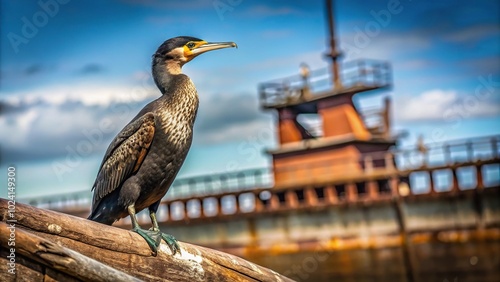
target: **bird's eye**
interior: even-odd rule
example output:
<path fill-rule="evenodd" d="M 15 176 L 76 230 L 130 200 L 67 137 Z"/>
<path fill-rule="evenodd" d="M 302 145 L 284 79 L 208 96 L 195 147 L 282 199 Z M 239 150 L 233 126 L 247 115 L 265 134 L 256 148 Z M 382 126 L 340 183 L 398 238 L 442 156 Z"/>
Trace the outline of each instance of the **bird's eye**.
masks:
<path fill-rule="evenodd" d="M 194 42 L 190 42 L 186 44 L 187 47 L 191 49 L 195 47 L 195 43 Z"/>

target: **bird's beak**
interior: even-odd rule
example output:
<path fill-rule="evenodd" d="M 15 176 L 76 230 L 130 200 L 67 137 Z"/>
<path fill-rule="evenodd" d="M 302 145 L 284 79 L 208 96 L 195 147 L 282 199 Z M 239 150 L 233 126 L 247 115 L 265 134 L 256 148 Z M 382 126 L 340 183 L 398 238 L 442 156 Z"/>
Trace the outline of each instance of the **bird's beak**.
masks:
<path fill-rule="evenodd" d="M 233 42 L 209 42 L 198 46 L 191 50 L 191 53 L 196 56 L 197 55 L 210 51 L 219 49 L 235 47 L 237 48 L 237 44 Z"/>

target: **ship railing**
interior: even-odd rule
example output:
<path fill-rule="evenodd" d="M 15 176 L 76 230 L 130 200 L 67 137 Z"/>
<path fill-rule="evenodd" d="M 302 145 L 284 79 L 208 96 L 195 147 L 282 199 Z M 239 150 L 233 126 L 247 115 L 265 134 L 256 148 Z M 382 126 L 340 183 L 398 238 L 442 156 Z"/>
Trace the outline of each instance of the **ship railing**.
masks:
<path fill-rule="evenodd" d="M 374 60 L 358 59 L 359 60 L 349 61 L 342 65 L 342 86 L 345 88 L 357 87 L 361 86 L 366 87 L 381 87 L 390 86 L 392 78 L 390 64 L 387 62 Z"/>
<path fill-rule="evenodd" d="M 307 76 L 295 75 L 262 83 L 259 86 L 259 91 L 260 103 L 263 108 L 286 105 L 300 101 L 305 101 L 316 95 L 333 89 L 332 76 L 328 68 L 324 68 L 310 71 Z M 386 62 L 373 60 L 359 59 L 342 64 L 341 71 L 341 81 L 342 87 L 339 91 L 355 87 L 374 88 L 390 86 L 392 78 L 390 64 Z"/>
<path fill-rule="evenodd" d="M 260 102 L 262 107 L 267 107 L 279 105 L 283 105 L 302 99 L 304 94 L 304 90 L 306 87 L 310 90 L 316 92 L 321 91 L 325 91 L 332 88 L 331 78 L 327 68 L 312 70 L 307 78 L 299 75 L 295 75 L 259 84 L 259 92 Z"/>
<path fill-rule="evenodd" d="M 481 160 L 496 159 L 500 156 L 499 150 L 500 144 L 500 136 L 485 137 L 465 140 L 459 140 L 446 142 L 422 144 L 418 144 L 414 146 L 395 151 L 397 164 L 399 170 L 407 170 L 429 166 L 440 166 L 453 165 L 459 163 L 481 161 Z"/>
<path fill-rule="evenodd" d="M 69 208 L 76 210 L 79 209 L 87 209 L 91 206 L 92 200 L 92 193 L 89 187 L 89 191 L 80 191 L 71 193 L 59 194 L 44 196 L 25 198 L 21 198 L 17 201 L 29 204 L 36 207 L 41 208 L 55 210 L 65 210 Z"/>
<path fill-rule="evenodd" d="M 212 174 L 200 176 L 182 178 L 175 181 L 167 194 L 166 199 L 169 200 L 183 198 L 187 198 L 195 196 L 200 196 L 218 194 L 258 188 L 268 188 L 272 186 L 272 171 L 268 168 L 257 168 L 225 173 Z"/>
<path fill-rule="evenodd" d="M 165 197 L 166 200 L 185 198 L 214 194 L 226 193 L 257 188 L 268 188 L 272 186 L 273 182 L 272 173 L 270 168 L 257 168 L 225 173 L 212 174 L 200 176 L 178 178 L 174 182 L 171 188 Z M 89 187 L 89 191 L 81 191 L 72 193 L 52 195 L 48 196 L 19 199 L 20 202 L 27 203 L 36 207 L 57 210 L 65 210 L 69 208 L 73 210 L 87 209 L 91 206 L 92 200 L 92 193 Z"/>

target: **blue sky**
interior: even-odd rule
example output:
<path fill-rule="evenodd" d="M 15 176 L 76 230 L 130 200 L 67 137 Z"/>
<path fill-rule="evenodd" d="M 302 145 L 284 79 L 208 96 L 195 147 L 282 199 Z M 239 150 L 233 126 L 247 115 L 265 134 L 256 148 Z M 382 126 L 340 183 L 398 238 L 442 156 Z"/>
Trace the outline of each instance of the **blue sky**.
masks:
<path fill-rule="evenodd" d="M 322 56 L 327 49 L 324 1 L 295 1 L 197 0 L 193 1 L 125 0 L 106 1 L 42 0 L 29 2 L 1 1 L 0 86 L 0 120 L 1 172 L 10 164 L 17 165 L 19 181 L 18 197 L 89 190 L 107 145 L 117 132 L 147 103 L 160 95 L 150 78 L 151 55 L 164 40 L 179 35 L 195 36 L 210 41 L 235 41 L 239 47 L 210 53 L 197 58 L 184 67 L 184 72 L 190 76 L 198 88 L 201 103 L 195 130 L 195 140 L 180 176 L 196 175 L 258 167 L 270 166 L 270 160 L 262 151 L 275 145 L 274 115 L 259 110 L 257 89 L 258 83 L 298 73 L 300 63 L 305 62 L 313 69 L 329 66 Z M 346 61 L 359 58 L 387 60 L 392 64 L 394 86 L 388 91 L 355 98 L 360 106 L 380 105 L 383 97 L 390 96 L 394 103 L 395 131 L 405 130 L 410 134 L 400 143 L 413 144 L 417 136 L 423 134 L 425 142 L 440 142 L 452 139 L 500 134 L 500 5 L 498 1 L 468 1 L 458 0 L 424 1 L 398 0 L 357 1 L 337 0 L 335 8 L 338 39 Z M 0 176 L 0 181 L 5 181 L 5 173 Z"/>

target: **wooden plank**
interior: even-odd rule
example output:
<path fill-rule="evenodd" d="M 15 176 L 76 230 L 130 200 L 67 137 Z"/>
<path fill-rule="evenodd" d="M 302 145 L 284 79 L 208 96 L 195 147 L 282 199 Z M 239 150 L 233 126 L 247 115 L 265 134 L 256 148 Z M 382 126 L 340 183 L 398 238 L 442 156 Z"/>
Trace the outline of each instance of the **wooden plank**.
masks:
<path fill-rule="evenodd" d="M 46 266 L 51 267 L 64 273 L 81 280 L 100 281 L 141 281 L 114 269 L 113 268 L 98 262 L 68 248 L 60 246 L 50 240 L 44 239 L 29 232 L 19 227 L 15 232 L 16 245 L 15 246 L 16 253 L 20 254 L 25 257 L 28 257 Z M 6 243 L 11 232 L 7 229 L 7 224 L 0 222 L 0 238 Z M 49 276 L 53 277 L 62 277 L 57 273 Z M 19 271 L 17 276 L 24 276 Z"/>
<path fill-rule="evenodd" d="M 41 263 L 45 262 L 50 267 L 63 272 L 68 269 L 79 268 L 74 265 L 79 254 L 81 263 L 90 265 L 94 262 L 109 266 L 116 271 L 124 273 L 142 280 L 155 281 L 293 281 L 269 269 L 256 265 L 241 258 L 214 250 L 186 243 L 180 242 L 181 252 L 173 256 L 167 245 L 163 241 L 158 251 L 158 255 L 154 258 L 145 240 L 136 233 L 72 216 L 17 203 L 15 212 L 16 226 L 16 251 L 22 251 L 23 256 L 31 258 L 32 254 L 39 252 L 40 245 L 50 252 L 44 257 L 39 257 L 35 260 Z M 4 222 L 8 219 L 7 200 L 0 198 L 0 220 Z M 0 237 L 2 242 L 6 242 L 10 233 L 3 222 L 0 228 Z M 64 257 L 57 257 L 58 252 L 66 255 L 73 254 L 71 263 Z M 72 273 L 73 277 L 84 280 L 95 280 L 88 278 L 80 278 L 82 274 Z M 50 258 L 57 264 L 52 265 L 46 261 Z M 91 258 L 92 261 L 84 261 Z"/>
<path fill-rule="evenodd" d="M 45 267 L 31 260 L 16 254 L 16 271 L 15 275 L 8 272 L 9 269 L 7 256 L 11 254 L 7 250 L 11 248 L 6 248 L 3 244 L 3 238 L 1 242 L 0 253 L 0 278 L 5 278 L 5 281 L 28 282 L 39 281 L 44 281 L 44 275 Z M 24 275 L 20 275 L 21 272 Z"/>

